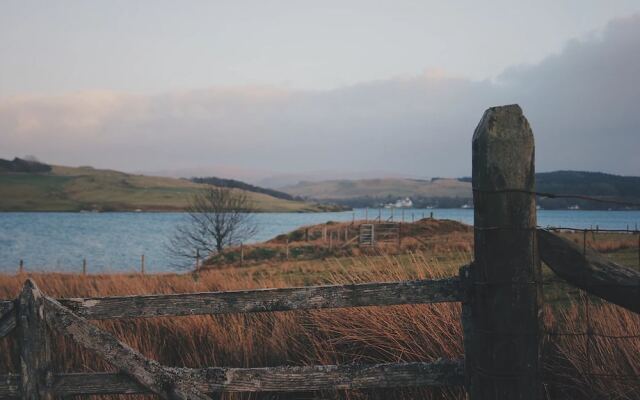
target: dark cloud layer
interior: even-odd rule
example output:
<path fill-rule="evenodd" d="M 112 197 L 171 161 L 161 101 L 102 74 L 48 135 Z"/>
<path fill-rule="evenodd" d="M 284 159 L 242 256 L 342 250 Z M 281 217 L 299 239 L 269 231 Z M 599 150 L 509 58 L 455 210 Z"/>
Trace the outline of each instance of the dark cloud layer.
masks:
<path fill-rule="evenodd" d="M 415 176 L 457 176 L 470 174 L 470 142 L 473 131 L 485 108 L 496 104 L 520 103 L 532 125 L 537 139 L 538 170 L 567 169 L 600 170 L 624 174 L 640 174 L 640 15 L 613 22 L 600 35 L 569 43 L 563 51 L 534 65 L 509 68 L 495 81 L 476 82 L 430 72 L 420 76 L 365 83 L 329 91 L 309 92 L 250 87 L 178 92 L 155 95 L 138 95 L 104 92 L 87 92 L 54 97 L 38 96 L 0 98 L 0 156 L 35 154 L 44 160 L 71 165 L 85 164 L 129 170 L 166 170 L 211 165 L 239 166 L 267 175 L 274 171 L 298 173 L 308 171 L 384 171 Z"/>

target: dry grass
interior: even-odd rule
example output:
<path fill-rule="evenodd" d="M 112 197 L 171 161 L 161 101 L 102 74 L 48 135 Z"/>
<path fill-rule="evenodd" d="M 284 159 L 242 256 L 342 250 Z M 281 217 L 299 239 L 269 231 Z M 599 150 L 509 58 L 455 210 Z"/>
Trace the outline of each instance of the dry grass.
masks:
<path fill-rule="evenodd" d="M 554 312 L 546 311 L 546 323 L 548 331 L 565 333 L 563 335 L 549 336 L 546 343 L 545 360 L 546 381 L 551 391 L 559 398 L 594 399 L 640 399 L 640 315 L 610 304 L 588 302 L 588 316 L 585 296 L 581 300 Z"/>
<path fill-rule="evenodd" d="M 436 306 L 397 306 L 386 308 L 360 308 L 337 310 L 165 318 L 111 321 L 98 323 L 147 356 L 167 365 L 195 367 L 212 366 L 251 367 L 285 365 L 304 365 L 332 363 L 434 360 L 440 357 L 457 358 L 463 356 L 459 320 L 459 304 L 444 304 Z M 119 295 L 145 293 L 172 293 L 249 288 L 278 287 L 317 283 L 338 283 L 427 278 L 443 274 L 450 266 L 429 260 L 420 253 L 402 259 L 395 257 L 361 257 L 350 261 L 334 259 L 321 263 L 290 263 L 271 270 L 262 267 L 205 271 L 198 275 L 111 275 L 85 276 L 66 274 L 35 274 L 31 276 L 46 294 L 58 297 Z M 112 369 L 87 352 L 58 337 L 56 341 L 55 364 L 58 371 L 95 371 Z M 459 398 L 460 390 L 407 389 L 399 391 L 377 391 L 374 396 L 385 394 L 385 398 Z M 10 339 L 0 342 L 0 373 L 17 370 L 17 355 Z M 14 298 L 26 276 L 0 276 L 0 298 Z M 344 398 L 371 398 L 371 392 L 340 393 Z M 468 255 L 453 255 L 452 261 L 458 266 Z M 224 398 L 258 398 L 253 396 L 235 394 Z M 300 394 L 283 395 L 278 398 L 300 398 Z"/>
<path fill-rule="evenodd" d="M 244 315 L 203 316 L 110 321 L 97 323 L 147 356 L 167 365 L 195 367 L 215 366 L 252 367 L 286 365 L 333 364 L 363 362 L 431 361 L 440 357 L 460 358 L 463 354 L 459 304 L 441 304 L 248 314 Z M 449 246 L 442 242 L 438 252 L 414 252 L 402 255 L 361 256 L 350 258 L 289 262 L 205 271 L 196 275 L 106 275 L 86 276 L 67 274 L 32 274 L 44 293 L 57 297 L 99 296 L 152 293 L 176 293 L 321 284 L 422 279 L 454 274 L 457 267 L 469 261 L 471 252 L 453 249 L 470 249 L 470 242 L 452 240 Z M 623 375 L 640 374 L 640 339 L 593 338 L 589 346 L 583 336 L 550 336 L 545 344 L 546 387 L 552 398 L 605 398 L 636 399 L 640 397 L 640 380 L 589 376 L 589 372 Z M 311 394 L 275 394 L 255 395 L 225 394 L 224 399 L 257 398 L 282 399 L 314 398 L 379 399 L 462 399 L 461 389 L 443 389 L 419 388 Z M 640 317 L 614 306 L 592 303 L 589 315 L 594 331 L 610 335 L 627 335 L 640 333 Z M 55 343 L 55 363 L 57 371 L 90 371 L 113 370 L 89 353 L 58 337 Z M 584 309 L 578 301 L 557 309 L 547 309 L 545 321 L 550 331 L 582 332 L 586 330 Z M 0 340 L 0 374 L 17 370 L 18 357 L 11 338 Z M 14 298 L 26 276 L 0 275 L 0 298 Z"/>
<path fill-rule="evenodd" d="M 587 247 L 602 253 L 610 253 L 622 250 L 631 249 L 637 249 L 640 242 L 637 234 L 631 234 L 611 233 L 590 231 L 592 232 L 587 232 L 586 236 L 581 232 L 562 233 L 566 236 L 581 246 L 583 246 L 586 239 L 586 245 Z"/>
<path fill-rule="evenodd" d="M 408 252 L 425 252 L 438 255 L 447 255 L 453 252 L 472 253 L 473 231 L 470 226 L 451 220 L 441 220 L 425 218 L 412 223 L 400 223 L 400 241 L 392 240 L 376 243 L 376 248 L 360 247 L 357 240 L 361 225 L 369 222 L 362 220 L 347 222 L 332 222 L 302 227 L 286 234 L 280 235 L 266 242 L 242 246 L 244 266 L 270 262 L 277 265 L 286 260 L 315 260 L 319 259 L 369 256 L 383 254 L 391 254 L 402 255 Z M 206 260 L 204 263 L 214 268 L 225 266 L 240 266 L 240 247 L 232 247 Z"/>

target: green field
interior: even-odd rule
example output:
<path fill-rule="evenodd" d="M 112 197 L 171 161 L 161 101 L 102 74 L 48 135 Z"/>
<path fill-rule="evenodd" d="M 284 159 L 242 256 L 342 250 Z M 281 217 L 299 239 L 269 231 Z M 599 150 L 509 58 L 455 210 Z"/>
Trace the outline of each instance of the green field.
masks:
<path fill-rule="evenodd" d="M 182 210 L 187 206 L 191 196 L 206 185 L 193 183 L 189 181 L 180 179 L 129 174 L 110 170 L 101 170 L 88 167 L 77 168 L 54 166 L 50 173 L 14 173 L 6 172 L 0 173 L 0 211 L 81 211 L 86 210 L 109 211 L 161 211 Z M 308 203 L 284 200 L 263 194 L 250 192 L 249 196 L 258 211 L 283 212 L 319 211 L 320 207 Z"/>

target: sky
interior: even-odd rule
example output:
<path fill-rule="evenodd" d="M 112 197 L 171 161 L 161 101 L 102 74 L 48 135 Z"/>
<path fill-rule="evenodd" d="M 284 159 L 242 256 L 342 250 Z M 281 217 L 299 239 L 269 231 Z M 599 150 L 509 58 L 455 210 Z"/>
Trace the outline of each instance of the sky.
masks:
<path fill-rule="evenodd" d="M 257 182 L 273 176 L 339 178 L 387 175 L 417 177 L 470 175 L 471 134 L 486 107 L 519 102 L 534 129 L 538 170 L 581 169 L 640 176 L 640 100 L 640 2 L 635 1 L 385 1 L 227 1 L 104 1 L 2 1 L 0 16 L 0 158 L 30 154 L 52 163 L 182 175 L 213 173 Z"/>

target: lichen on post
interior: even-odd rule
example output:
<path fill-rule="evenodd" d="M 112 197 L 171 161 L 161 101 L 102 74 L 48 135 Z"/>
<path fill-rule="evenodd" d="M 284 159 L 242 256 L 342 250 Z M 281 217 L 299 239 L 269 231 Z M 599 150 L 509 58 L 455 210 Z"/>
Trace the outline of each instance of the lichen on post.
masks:
<path fill-rule="evenodd" d="M 471 399 L 539 399 L 541 394 L 540 366 L 541 272 L 536 240 L 535 174 L 534 163 L 534 138 L 529 124 L 518 104 L 487 109 L 473 134 L 473 177 L 474 201 L 474 261 L 470 269 L 470 292 L 468 297 L 469 329 L 472 336 L 466 342 L 465 357 L 468 378 L 468 388 Z"/>

